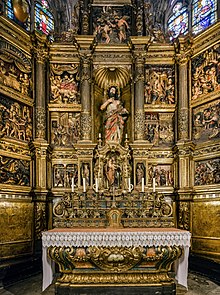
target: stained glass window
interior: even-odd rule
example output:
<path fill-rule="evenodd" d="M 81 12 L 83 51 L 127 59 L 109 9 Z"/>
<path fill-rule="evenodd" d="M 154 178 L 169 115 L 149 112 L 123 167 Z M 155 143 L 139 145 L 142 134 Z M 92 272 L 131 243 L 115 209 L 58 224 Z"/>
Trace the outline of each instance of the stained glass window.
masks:
<path fill-rule="evenodd" d="M 213 24 L 217 19 L 217 0 L 194 0 L 192 6 L 192 30 L 194 34 L 196 34 L 207 28 L 209 26 Z"/>
<path fill-rule="evenodd" d="M 7 0 L 6 3 L 6 16 L 14 21 L 21 26 L 27 30 L 31 29 L 30 28 L 30 5 L 29 1 L 25 0 Z"/>
<path fill-rule="evenodd" d="M 53 16 L 49 10 L 49 8 L 48 4 L 46 0 L 41 0 L 40 2 L 36 2 L 35 5 L 35 29 L 38 31 L 47 35 L 54 30 L 54 20 Z"/>
<path fill-rule="evenodd" d="M 177 37 L 181 34 L 185 34 L 188 33 L 188 14 L 187 7 L 183 6 L 181 2 L 178 2 L 174 5 L 172 13 L 173 11 L 173 13 L 171 17 L 169 18 L 168 23 L 168 30 L 170 37 L 171 41 L 172 40 Z"/>

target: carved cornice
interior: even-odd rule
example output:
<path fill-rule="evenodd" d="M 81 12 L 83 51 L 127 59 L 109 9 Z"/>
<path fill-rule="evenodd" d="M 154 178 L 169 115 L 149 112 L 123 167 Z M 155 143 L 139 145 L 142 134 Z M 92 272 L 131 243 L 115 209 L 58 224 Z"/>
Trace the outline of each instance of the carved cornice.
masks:
<path fill-rule="evenodd" d="M 210 158 L 219 157 L 220 149 L 220 143 L 212 142 L 207 142 L 200 145 L 197 145 L 193 153 L 194 159 L 195 160 L 209 159 Z"/>
<path fill-rule="evenodd" d="M 30 153 L 29 149 L 28 144 L 25 143 L 21 141 L 10 139 L 1 139 L 0 141 L 0 145 L 1 155 L 7 156 L 20 159 L 30 160 Z"/>
<path fill-rule="evenodd" d="M 211 26 L 204 31 L 199 34 L 198 36 L 194 37 L 193 42 L 192 48 L 193 50 L 193 57 L 199 54 L 203 51 L 208 49 L 210 47 L 219 42 L 220 28 L 220 22 L 217 22 L 217 23 Z"/>
<path fill-rule="evenodd" d="M 173 149 L 174 153 L 179 156 L 193 156 L 193 151 L 194 153 L 195 147 L 196 145 L 191 141 L 187 141 L 183 142 L 179 141 L 180 142 L 177 142 Z"/>
<path fill-rule="evenodd" d="M 18 47 L 27 54 L 30 55 L 31 51 L 31 40 L 29 34 L 23 29 L 18 25 L 12 22 L 9 18 L 2 16 L 0 16 L 0 26 L 1 36 L 15 46 Z"/>

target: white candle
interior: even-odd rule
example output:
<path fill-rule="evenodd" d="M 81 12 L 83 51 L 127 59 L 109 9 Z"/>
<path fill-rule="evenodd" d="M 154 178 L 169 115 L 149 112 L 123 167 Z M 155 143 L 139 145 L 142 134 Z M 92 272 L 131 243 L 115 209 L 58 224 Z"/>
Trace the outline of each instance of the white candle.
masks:
<path fill-rule="evenodd" d="M 156 190 L 155 188 L 156 186 L 156 180 L 154 176 L 153 178 L 153 192 L 157 191 Z"/>
<path fill-rule="evenodd" d="M 128 191 L 131 192 L 131 182 L 129 177 L 128 180 Z"/>
<path fill-rule="evenodd" d="M 86 192 L 86 180 L 87 179 L 83 178 L 83 192 Z"/>
<path fill-rule="evenodd" d="M 96 178 L 95 181 L 95 188 L 97 194 L 98 191 L 98 178 Z"/>
<path fill-rule="evenodd" d="M 99 138 L 101 138 L 101 133 L 99 133 Z"/>
<path fill-rule="evenodd" d="M 74 192 L 74 178 L 72 178 L 72 185 L 71 183 L 72 192 Z"/>
<path fill-rule="evenodd" d="M 142 192 L 144 192 L 144 178 L 142 178 Z"/>

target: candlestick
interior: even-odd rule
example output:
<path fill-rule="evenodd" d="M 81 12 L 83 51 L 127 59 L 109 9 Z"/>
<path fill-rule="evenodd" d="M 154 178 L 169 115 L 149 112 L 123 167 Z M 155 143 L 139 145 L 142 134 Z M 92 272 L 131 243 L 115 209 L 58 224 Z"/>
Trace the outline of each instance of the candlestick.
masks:
<path fill-rule="evenodd" d="M 128 178 L 128 191 L 131 192 L 131 187 L 130 178 Z"/>
<path fill-rule="evenodd" d="M 83 178 L 83 192 L 86 192 L 86 180 L 87 179 Z"/>
<path fill-rule="evenodd" d="M 74 192 L 74 178 L 72 178 L 71 184 L 72 192 Z"/>
<path fill-rule="evenodd" d="M 144 192 L 144 178 L 142 178 L 142 192 Z"/>
<path fill-rule="evenodd" d="M 154 176 L 153 178 L 153 192 L 157 191 L 156 190 L 155 188 L 156 186 L 156 180 Z"/>

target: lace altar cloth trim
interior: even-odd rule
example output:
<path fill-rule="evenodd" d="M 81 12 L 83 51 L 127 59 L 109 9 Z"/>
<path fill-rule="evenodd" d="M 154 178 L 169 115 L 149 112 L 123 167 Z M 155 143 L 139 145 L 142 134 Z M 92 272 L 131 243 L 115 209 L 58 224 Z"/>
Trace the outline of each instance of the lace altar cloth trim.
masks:
<path fill-rule="evenodd" d="M 191 234 L 186 231 L 173 228 L 155 229 L 142 229 L 138 228 L 113 230 L 111 229 L 93 229 L 56 229 L 45 232 L 42 233 L 42 237 L 43 247 L 56 246 L 64 246 L 87 247 L 93 246 L 112 247 L 117 246 L 121 247 L 140 246 L 147 246 L 151 247 L 156 246 L 170 246 L 174 245 L 179 246 L 186 246 L 190 247 L 190 242 Z"/>

